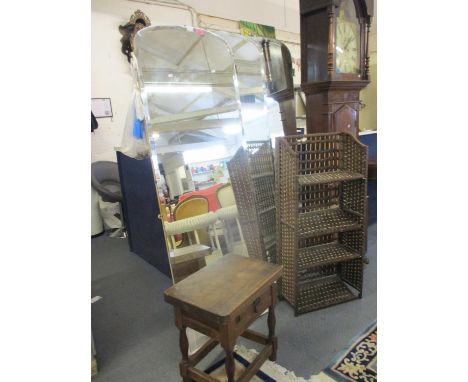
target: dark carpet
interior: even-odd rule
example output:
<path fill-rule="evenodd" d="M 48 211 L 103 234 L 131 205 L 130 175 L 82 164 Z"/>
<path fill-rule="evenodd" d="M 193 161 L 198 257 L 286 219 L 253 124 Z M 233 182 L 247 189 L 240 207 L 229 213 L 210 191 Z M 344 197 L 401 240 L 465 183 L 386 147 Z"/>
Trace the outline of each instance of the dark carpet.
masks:
<path fill-rule="evenodd" d="M 178 364 L 179 360 L 178 333 L 174 324 L 172 307 L 163 301 L 163 291 L 171 285 L 171 280 L 136 255 L 130 253 L 126 239 L 112 239 L 103 235 L 92 240 L 92 296 L 99 296 L 103 298 L 92 305 L 92 326 L 98 361 L 98 375 L 93 378 L 96 382 L 119 382 L 180 381 Z M 318 373 L 328 365 L 338 351 L 344 348 L 352 338 L 376 319 L 377 295 L 377 257 L 376 252 L 377 238 L 376 213 L 376 182 L 369 182 L 369 209 L 368 252 L 369 264 L 365 267 L 363 298 L 296 317 L 291 307 L 284 300 L 276 307 L 279 344 L 277 363 L 305 378 Z M 266 316 L 254 323 L 253 328 L 266 332 Z M 206 364 L 221 356 L 220 349 L 216 349 Z M 238 341 L 251 349 L 256 346 L 252 343 L 242 339 Z"/>

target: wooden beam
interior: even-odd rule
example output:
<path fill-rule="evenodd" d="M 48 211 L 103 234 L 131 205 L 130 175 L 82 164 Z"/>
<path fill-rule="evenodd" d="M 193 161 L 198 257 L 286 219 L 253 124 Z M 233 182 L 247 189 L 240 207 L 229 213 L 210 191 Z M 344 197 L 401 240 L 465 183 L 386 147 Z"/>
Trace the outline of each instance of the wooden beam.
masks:
<path fill-rule="evenodd" d="M 245 338 L 254 342 L 259 343 L 265 345 L 269 342 L 268 337 L 261 333 L 257 332 L 253 330 L 248 329 L 243 333 L 240 335 Z"/>
<path fill-rule="evenodd" d="M 219 382 L 219 380 L 214 378 L 202 371 L 191 367 L 187 369 L 188 378 L 189 376 L 190 380 L 192 380 L 198 382 Z"/>

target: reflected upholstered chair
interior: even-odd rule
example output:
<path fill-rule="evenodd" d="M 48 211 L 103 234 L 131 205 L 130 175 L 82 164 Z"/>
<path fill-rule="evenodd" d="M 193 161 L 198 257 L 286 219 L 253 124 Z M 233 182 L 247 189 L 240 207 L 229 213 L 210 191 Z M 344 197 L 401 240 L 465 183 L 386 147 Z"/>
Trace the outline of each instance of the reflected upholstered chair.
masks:
<path fill-rule="evenodd" d="M 232 186 L 229 182 L 216 190 L 216 195 L 220 208 L 217 212 L 219 219 L 222 221 L 226 231 L 227 244 L 231 247 L 230 251 L 232 251 L 232 246 L 238 244 L 243 243 L 244 241 L 243 235 L 238 217 L 237 208 L 233 208 L 236 206 L 236 202 Z"/>
<path fill-rule="evenodd" d="M 177 204 L 174 210 L 174 217 L 175 221 L 177 221 L 188 218 L 208 213 L 209 211 L 209 203 L 207 198 L 203 196 L 192 196 Z M 206 245 L 210 245 L 210 241 L 207 227 L 196 230 L 200 243 Z M 184 233 L 182 241 L 177 247 L 181 247 L 189 245 L 195 241 L 194 233 Z"/>
<path fill-rule="evenodd" d="M 221 187 L 216 190 L 216 197 L 218 200 L 219 205 L 222 209 L 227 207 L 236 206 L 236 199 L 234 196 L 234 192 L 231 183 L 227 183 Z M 239 221 L 238 214 L 232 219 L 226 219 L 230 215 L 225 214 L 226 217 L 224 221 L 229 239 L 230 241 L 234 241 L 236 228 L 235 227 L 236 225 L 240 241 L 243 242 L 244 238 L 242 234 L 242 230 Z"/>
<path fill-rule="evenodd" d="M 232 186 L 229 182 L 216 190 L 216 196 L 220 207 L 226 207 L 231 206 L 236 204 L 235 198 Z"/>

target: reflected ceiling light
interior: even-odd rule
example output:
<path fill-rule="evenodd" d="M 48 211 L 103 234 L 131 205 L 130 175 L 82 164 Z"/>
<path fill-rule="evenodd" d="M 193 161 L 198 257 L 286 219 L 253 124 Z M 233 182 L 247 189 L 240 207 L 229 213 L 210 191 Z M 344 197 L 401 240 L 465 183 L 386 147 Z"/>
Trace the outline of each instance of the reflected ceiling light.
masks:
<path fill-rule="evenodd" d="M 343 53 L 343 49 L 341 47 L 337 46 L 336 45 L 336 50 L 341 53 Z"/>
<path fill-rule="evenodd" d="M 159 139 L 160 136 L 159 133 L 155 132 L 154 131 L 151 135 L 152 139 L 155 140 Z"/>
<path fill-rule="evenodd" d="M 267 114 L 267 112 L 266 108 L 262 106 L 263 107 L 257 108 L 251 108 L 245 107 L 241 109 L 242 117 L 244 122 L 250 122 L 263 117 Z"/>
<path fill-rule="evenodd" d="M 183 154 L 185 164 L 195 163 L 213 160 L 225 158 L 228 155 L 226 147 L 222 145 L 214 145 L 209 147 L 184 151 Z"/>
<path fill-rule="evenodd" d="M 173 85 L 164 85 L 145 85 L 144 92 L 148 93 L 165 94 L 170 94 L 193 93 L 208 93 L 213 91 L 212 87 L 207 85 L 185 85 L 181 84 Z"/>
<path fill-rule="evenodd" d="M 241 133 L 242 132 L 242 128 L 241 125 L 237 124 L 232 124 L 234 125 L 229 125 L 223 126 L 222 130 L 224 134 L 229 135 L 236 135 Z"/>
<path fill-rule="evenodd" d="M 266 104 L 269 105 L 273 105 L 277 103 L 273 98 L 266 96 L 264 98 Z"/>

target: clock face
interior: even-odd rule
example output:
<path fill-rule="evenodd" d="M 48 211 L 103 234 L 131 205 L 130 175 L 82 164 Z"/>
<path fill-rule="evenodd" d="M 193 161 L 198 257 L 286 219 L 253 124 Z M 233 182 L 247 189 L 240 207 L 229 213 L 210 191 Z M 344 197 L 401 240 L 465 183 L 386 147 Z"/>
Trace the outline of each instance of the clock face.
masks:
<path fill-rule="evenodd" d="M 348 0 L 340 9 L 338 17 L 336 19 L 336 71 L 339 73 L 359 73 L 360 69 L 359 50 L 359 26 L 355 14 L 354 5 L 352 0 Z"/>

